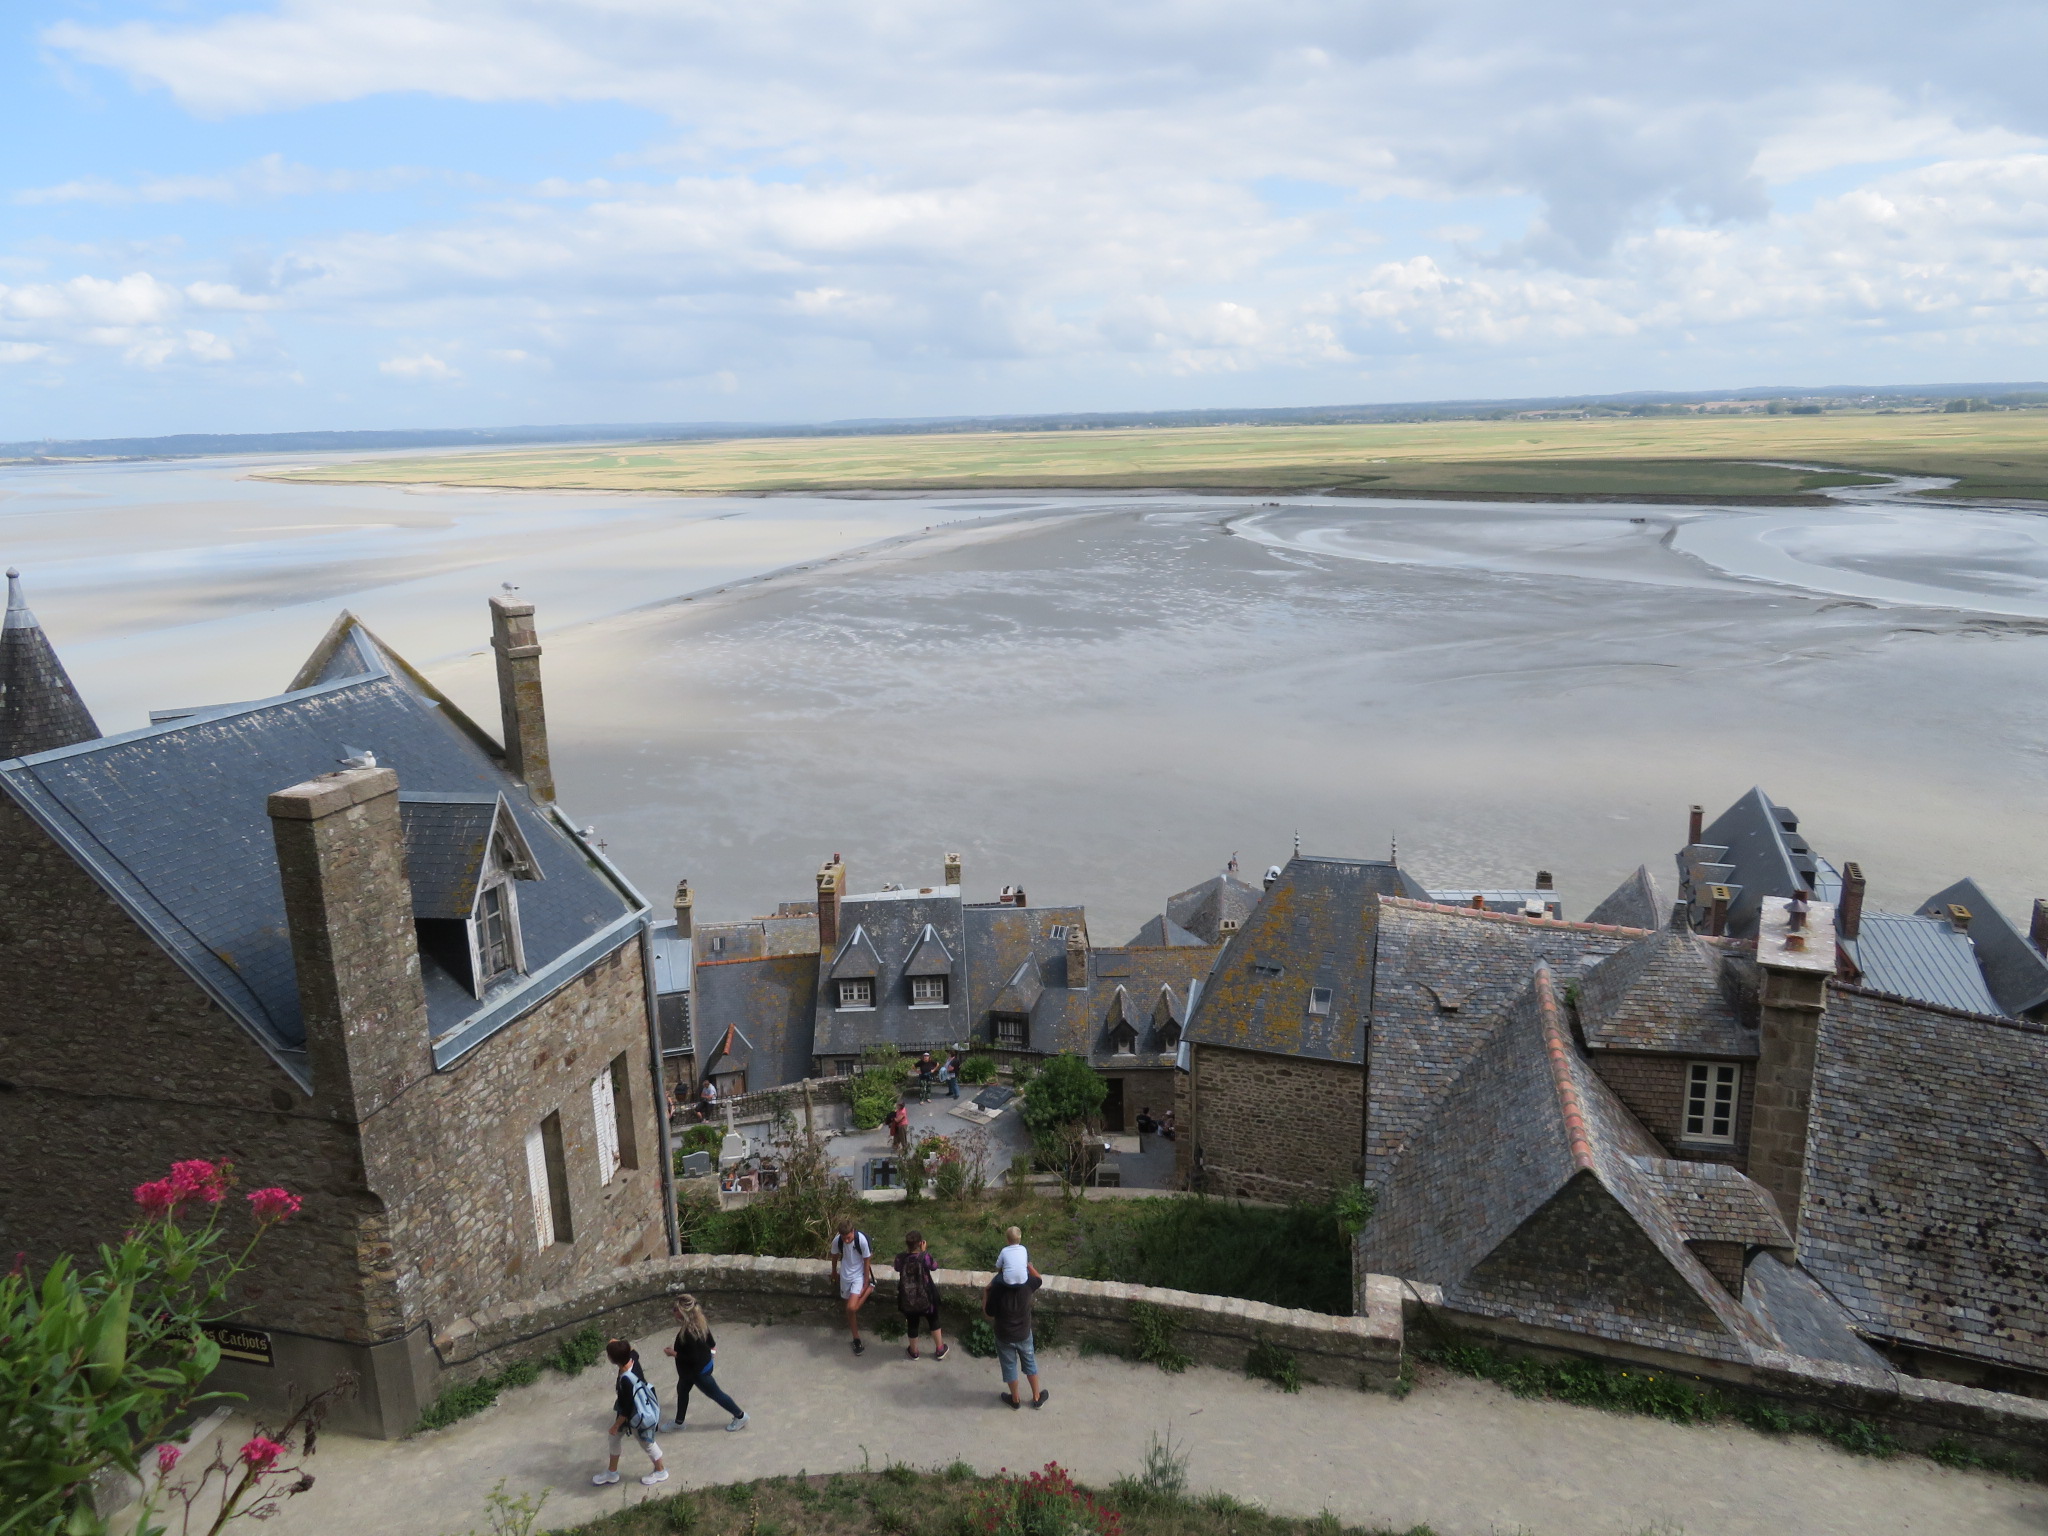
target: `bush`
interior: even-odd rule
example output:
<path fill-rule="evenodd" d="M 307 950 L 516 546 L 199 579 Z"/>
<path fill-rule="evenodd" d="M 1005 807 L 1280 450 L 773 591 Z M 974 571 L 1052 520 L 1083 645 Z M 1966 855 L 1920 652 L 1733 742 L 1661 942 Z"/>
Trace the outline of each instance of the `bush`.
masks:
<path fill-rule="evenodd" d="M 1079 1054 L 1063 1053 L 1045 1062 L 1024 1087 L 1021 1115 L 1027 1128 L 1037 1137 L 1077 1121 L 1085 1121 L 1099 1110 L 1107 1095 L 1108 1083 Z"/>
<path fill-rule="evenodd" d="M 1154 1364 L 1167 1373 L 1184 1372 L 1192 1362 L 1191 1357 L 1177 1346 L 1178 1325 L 1163 1309 L 1148 1303 L 1133 1303 L 1130 1312 L 1132 1333 L 1131 1358 Z"/>
<path fill-rule="evenodd" d="M 1247 1376 L 1271 1382 L 1287 1393 L 1300 1393 L 1303 1381 L 1297 1358 L 1293 1353 L 1269 1341 L 1256 1341 L 1247 1355 L 1245 1370 Z"/>
<path fill-rule="evenodd" d="M 870 1047 L 863 1052 L 862 1062 L 849 1086 L 849 1104 L 856 1129 L 869 1130 L 879 1126 L 900 1100 L 902 1085 L 913 1069 L 913 1063 L 892 1046 Z"/>
<path fill-rule="evenodd" d="M 544 1362 L 550 1368 L 564 1375 L 575 1375 L 592 1365 L 603 1355 L 606 1338 L 603 1332 L 594 1325 L 588 1325 L 561 1341 Z"/>
<path fill-rule="evenodd" d="M 995 1358 L 999 1352 L 991 1321 L 983 1316 L 972 1319 L 965 1335 L 964 1344 L 970 1356 L 984 1359 Z"/>
<path fill-rule="evenodd" d="M 993 1480 L 980 1493 L 975 1523 L 992 1536 L 1117 1536 L 1121 1525 L 1117 1512 L 1099 1504 L 1090 1493 L 1076 1485 L 1069 1474 L 1055 1462 L 1048 1461 L 1042 1470 L 1021 1478 L 1009 1476 Z"/>
<path fill-rule="evenodd" d="M 962 1082 L 978 1086 L 991 1082 L 998 1075 L 998 1063 L 993 1055 L 981 1051 L 966 1056 L 959 1066 L 959 1077 Z"/>

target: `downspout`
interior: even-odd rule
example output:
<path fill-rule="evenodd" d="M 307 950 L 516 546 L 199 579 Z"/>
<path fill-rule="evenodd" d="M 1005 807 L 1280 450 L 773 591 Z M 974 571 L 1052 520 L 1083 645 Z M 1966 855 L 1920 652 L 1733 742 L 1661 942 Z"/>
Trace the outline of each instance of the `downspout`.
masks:
<path fill-rule="evenodd" d="M 670 1257 L 681 1253 L 670 1120 L 661 1046 L 658 994 L 652 949 L 651 925 L 643 921 L 640 933 L 645 1008 L 657 1125 L 657 1136 L 666 1246 Z"/>

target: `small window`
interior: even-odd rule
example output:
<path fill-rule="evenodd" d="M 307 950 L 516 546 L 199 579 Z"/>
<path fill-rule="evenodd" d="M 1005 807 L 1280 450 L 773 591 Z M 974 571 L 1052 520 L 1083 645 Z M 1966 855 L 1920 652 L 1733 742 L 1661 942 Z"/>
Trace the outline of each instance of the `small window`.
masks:
<path fill-rule="evenodd" d="M 1284 967 L 1280 965 L 1271 963 L 1252 963 L 1251 970 L 1254 976 L 1266 979 L 1278 978 L 1284 974 Z"/>
<path fill-rule="evenodd" d="M 910 985 L 912 1006 L 945 1006 L 948 1000 L 948 976 L 921 976 L 911 978 Z"/>
<path fill-rule="evenodd" d="M 591 1082 L 591 1097 L 597 1138 L 600 1184 L 608 1184 L 620 1169 L 638 1168 L 637 1145 L 634 1133 L 629 1073 L 626 1054 L 620 1054 Z"/>
<path fill-rule="evenodd" d="M 1049 936 L 1051 940 L 1062 941 L 1066 938 L 1069 928 L 1065 925 L 1052 925 L 1049 930 Z"/>
<path fill-rule="evenodd" d="M 874 998 L 874 984 L 870 978 L 841 979 L 837 984 L 838 992 L 838 1007 L 842 1009 L 872 1008 Z"/>
<path fill-rule="evenodd" d="M 1023 1015 L 993 1015 L 992 1020 L 992 1043 L 999 1049 L 1022 1050 L 1026 1048 L 1026 1037 L 1027 1021 Z"/>
<path fill-rule="evenodd" d="M 1323 987 L 1311 988 L 1308 1004 L 1308 1012 L 1311 1016 L 1322 1017 L 1330 1014 L 1334 990 Z"/>
<path fill-rule="evenodd" d="M 1134 1028 L 1127 1023 L 1121 1023 L 1111 1031 L 1112 1054 L 1125 1055 L 1135 1054 L 1137 1042 L 1137 1034 Z"/>
<path fill-rule="evenodd" d="M 726 935 L 721 934 L 710 937 L 710 950 L 713 955 L 723 955 L 726 943 Z"/>
<path fill-rule="evenodd" d="M 1237 931 L 1239 924 L 1237 920 L 1227 918 L 1220 921 L 1219 928 L 1221 932 L 1229 933 Z"/>
<path fill-rule="evenodd" d="M 495 979 L 519 968 L 520 961 L 515 900 L 509 883 L 501 881 L 485 887 L 478 897 L 475 921 L 478 991 Z"/>
<path fill-rule="evenodd" d="M 526 1137 L 526 1157 L 537 1246 L 543 1250 L 557 1243 L 573 1242 L 573 1234 L 560 1115 L 554 1112 Z"/>
<path fill-rule="evenodd" d="M 1689 1065 L 1684 1116 L 1684 1138 L 1691 1141 L 1730 1143 L 1734 1140 L 1740 1069 L 1736 1064 L 1699 1062 Z"/>

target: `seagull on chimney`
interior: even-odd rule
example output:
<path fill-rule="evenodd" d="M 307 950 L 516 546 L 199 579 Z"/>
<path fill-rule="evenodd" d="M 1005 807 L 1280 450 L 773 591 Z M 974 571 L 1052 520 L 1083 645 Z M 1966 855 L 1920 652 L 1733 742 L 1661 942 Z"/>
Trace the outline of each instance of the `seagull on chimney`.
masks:
<path fill-rule="evenodd" d="M 343 755 L 340 760 L 343 766 L 351 769 L 374 768 L 378 765 L 374 752 L 370 749 L 349 746 L 345 744 L 342 749 Z"/>

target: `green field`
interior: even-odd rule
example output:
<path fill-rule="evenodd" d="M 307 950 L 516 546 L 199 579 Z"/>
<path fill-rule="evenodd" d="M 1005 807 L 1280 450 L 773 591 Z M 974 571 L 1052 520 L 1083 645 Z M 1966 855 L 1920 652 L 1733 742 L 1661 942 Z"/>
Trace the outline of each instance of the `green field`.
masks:
<path fill-rule="evenodd" d="M 1951 496 L 2048 499 L 2048 410 L 1966 413 L 1861 413 L 1435 422 L 1329 426 L 1224 427 L 793 437 L 533 449 L 363 461 L 282 471 L 265 478 L 348 483 L 434 483 L 459 486 L 719 494 L 777 491 L 1172 488 L 1257 494 L 1322 490 L 1363 494 L 1781 500 L 1852 482 L 1866 471 L 1957 476 Z M 1823 466 L 1822 472 L 1772 466 L 1771 459 Z"/>

